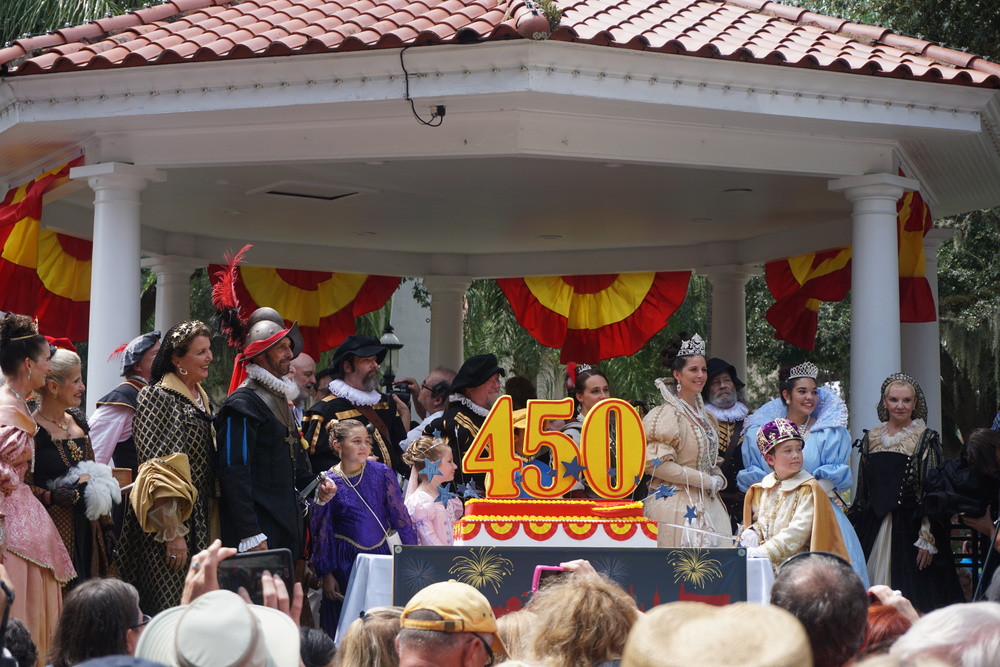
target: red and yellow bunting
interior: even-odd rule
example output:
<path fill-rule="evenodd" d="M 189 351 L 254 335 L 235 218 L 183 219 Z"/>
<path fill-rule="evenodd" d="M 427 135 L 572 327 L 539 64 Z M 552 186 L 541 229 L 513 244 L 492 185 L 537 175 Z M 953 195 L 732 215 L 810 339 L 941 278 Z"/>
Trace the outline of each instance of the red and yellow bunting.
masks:
<path fill-rule="evenodd" d="M 851 286 L 851 246 L 822 252 L 806 254 L 765 264 L 766 280 L 775 302 L 767 311 L 766 318 L 775 329 L 775 337 L 807 350 L 814 350 L 817 327 L 817 312 L 821 301 L 836 302 L 845 298 Z M 936 320 L 936 306 L 930 286 L 925 276 L 926 262 L 923 239 L 932 226 L 931 213 L 919 192 L 908 192 L 897 201 L 897 224 L 900 322 L 931 322 Z"/>
<path fill-rule="evenodd" d="M 240 303 L 242 317 L 248 317 L 258 306 L 274 307 L 288 322 L 297 321 L 304 339 L 304 351 L 317 358 L 321 352 L 334 348 L 356 331 L 354 318 L 381 308 L 391 297 L 402 279 L 396 277 L 239 266 L 236 290 Z M 219 265 L 209 265 L 209 272 L 213 286 L 219 279 L 219 275 L 226 267 Z"/>
<path fill-rule="evenodd" d="M 556 276 L 497 279 L 498 284 L 510 303 L 517 320 L 541 345 L 561 349 L 561 362 L 597 363 L 604 359 L 633 354 L 668 323 L 669 319 L 685 298 L 691 272 L 640 273 L 572 276 Z"/>
<path fill-rule="evenodd" d="M 40 330 L 47 335 L 66 338 L 79 342 L 88 339 L 92 242 L 47 230 L 41 230 L 42 199 L 45 194 L 69 180 L 69 171 L 83 162 L 83 156 L 44 173 L 30 182 L 9 191 L 0 205 L 0 284 L 0 310 L 30 314 L 38 320 Z"/>

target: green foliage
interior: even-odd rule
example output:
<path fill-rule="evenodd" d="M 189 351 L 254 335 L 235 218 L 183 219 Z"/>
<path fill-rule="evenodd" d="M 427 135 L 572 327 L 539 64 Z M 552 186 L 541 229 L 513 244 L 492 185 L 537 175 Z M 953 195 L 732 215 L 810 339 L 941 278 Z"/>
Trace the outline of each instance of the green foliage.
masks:
<path fill-rule="evenodd" d="M 0 45 L 25 36 L 36 34 L 68 25 L 75 25 L 110 14 L 114 15 L 123 13 L 129 9 L 141 7 L 144 0 L 1 0 L 0 5 Z"/>
<path fill-rule="evenodd" d="M 1000 4 L 992 0 L 803 0 L 799 6 L 821 13 L 841 16 L 851 21 L 886 26 L 895 32 L 929 40 L 951 48 L 966 49 L 976 54 L 995 60 L 1000 58 Z"/>
<path fill-rule="evenodd" d="M 850 295 L 842 302 L 821 304 L 818 315 L 818 328 L 815 349 L 811 351 L 803 350 L 774 338 L 774 328 L 766 321 L 766 311 L 774 302 L 762 275 L 751 278 L 746 287 L 747 321 L 747 347 L 748 363 L 747 396 L 752 406 L 759 405 L 777 395 L 777 371 L 784 363 L 811 361 L 822 369 L 821 381 L 840 381 L 843 398 L 848 399 L 850 372 Z"/>

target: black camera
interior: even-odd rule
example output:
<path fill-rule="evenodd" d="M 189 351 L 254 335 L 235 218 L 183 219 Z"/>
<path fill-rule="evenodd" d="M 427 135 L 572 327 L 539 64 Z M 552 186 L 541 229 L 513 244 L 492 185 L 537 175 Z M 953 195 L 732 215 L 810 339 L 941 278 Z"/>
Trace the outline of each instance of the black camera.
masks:
<path fill-rule="evenodd" d="M 407 381 L 399 381 L 391 383 L 391 393 L 396 396 L 398 396 L 403 403 L 408 406 L 410 405 L 411 395 Z"/>

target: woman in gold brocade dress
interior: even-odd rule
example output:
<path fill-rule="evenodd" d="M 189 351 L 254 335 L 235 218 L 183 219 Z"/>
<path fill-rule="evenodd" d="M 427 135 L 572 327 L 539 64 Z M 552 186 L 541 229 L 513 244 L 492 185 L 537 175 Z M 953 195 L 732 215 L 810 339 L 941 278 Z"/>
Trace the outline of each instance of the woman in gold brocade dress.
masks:
<path fill-rule="evenodd" d="M 142 610 L 151 615 L 180 603 L 187 563 L 191 556 L 208 547 L 218 530 L 214 467 L 214 442 L 212 406 L 200 383 L 207 377 L 212 357 L 210 331 L 202 322 L 188 321 L 175 326 L 166 333 L 152 367 L 150 384 L 140 392 L 133 428 L 140 468 L 126 513 L 119 554 L 120 575 L 139 590 Z"/>

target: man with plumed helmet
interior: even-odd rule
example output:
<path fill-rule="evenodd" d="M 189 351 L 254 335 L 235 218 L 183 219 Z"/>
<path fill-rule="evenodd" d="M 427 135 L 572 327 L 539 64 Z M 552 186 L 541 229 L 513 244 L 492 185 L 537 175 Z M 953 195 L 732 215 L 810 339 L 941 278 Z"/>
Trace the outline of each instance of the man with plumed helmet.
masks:
<path fill-rule="evenodd" d="M 469 474 L 464 472 L 461 459 L 471 446 L 491 409 L 502 393 L 500 377 L 505 375 L 505 370 L 499 366 L 496 356 L 492 354 L 482 354 L 468 358 L 458 372 L 451 385 L 451 407 L 440 417 L 432 421 L 425 429 L 425 435 L 444 437 L 451 445 L 455 463 L 459 465 L 455 475 L 455 483 L 467 484 L 471 479 L 481 491 L 485 486 L 485 474 Z"/>
<path fill-rule="evenodd" d="M 397 474 L 405 478 L 409 476 L 409 467 L 402 461 L 402 450 L 399 445 L 406 438 L 410 417 L 409 408 L 395 396 L 378 392 L 378 369 L 388 350 L 374 337 L 356 334 L 347 338 L 336 350 L 330 365 L 331 377 L 329 388 L 330 394 L 310 407 L 303 416 L 302 425 L 313 469 L 317 473 L 329 469 L 339 462 L 339 457 L 332 448 L 327 427 L 333 421 L 355 419 L 369 427 L 372 445 L 372 454 L 381 462 L 392 467 Z"/>
<path fill-rule="evenodd" d="M 288 547 L 297 558 L 303 551 L 304 523 L 295 488 L 303 488 L 314 478 L 308 465 L 296 465 L 303 460 L 301 438 L 289 402 L 298 394 L 298 385 L 285 379 L 291 362 L 302 349 L 303 341 L 296 322 L 288 328 L 273 308 L 255 310 L 243 348 L 235 362 L 230 394 L 220 408 L 215 421 L 222 535 L 224 545 L 248 551 Z M 327 481 L 316 494 L 321 501 L 333 494 L 332 485 Z"/>

